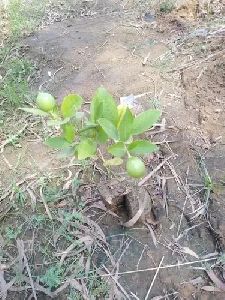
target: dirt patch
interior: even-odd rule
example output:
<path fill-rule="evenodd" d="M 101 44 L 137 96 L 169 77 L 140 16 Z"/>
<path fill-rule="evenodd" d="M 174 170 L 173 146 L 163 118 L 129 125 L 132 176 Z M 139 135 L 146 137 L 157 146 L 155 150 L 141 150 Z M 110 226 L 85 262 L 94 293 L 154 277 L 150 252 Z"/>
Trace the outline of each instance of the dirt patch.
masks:
<path fill-rule="evenodd" d="M 131 91 L 135 93 L 148 91 L 153 84 L 149 74 L 151 69 L 148 65 L 144 70 L 141 63 L 147 53 L 149 44 L 152 48 L 152 54 L 151 59 L 155 59 L 167 50 L 167 46 L 159 41 L 161 40 L 155 36 L 154 32 L 148 29 L 148 36 L 147 40 L 139 35 L 139 29 L 134 26 L 127 24 L 121 19 L 115 18 L 109 19 L 103 16 L 101 17 L 56 24 L 39 33 L 35 36 L 26 40 L 33 51 L 29 54 L 38 59 L 42 57 L 44 61 L 47 65 L 42 69 L 41 77 L 43 81 L 39 84 L 47 83 L 42 86 L 51 90 L 54 85 L 54 93 L 60 98 L 65 95 L 68 91 L 75 90 L 86 97 L 92 94 L 96 86 L 103 85 L 110 88 L 113 93 L 118 96 L 124 95 Z M 47 76 L 47 70 L 53 73 L 60 69 L 54 77 L 54 82 L 49 81 Z M 61 89 L 55 90 L 55 83 L 61 83 Z M 144 80 L 139 80 L 142 75 Z M 88 90 L 84 87 L 89 86 Z M 129 81 L 129 86 L 126 85 Z"/>
<path fill-rule="evenodd" d="M 207 133 L 212 143 L 219 140 L 223 143 L 224 133 L 224 104 L 223 100 L 225 95 L 223 87 L 225 82 L 224 74 L 225 66 L 225 61 L 223 55 L 221 58 L 217 59 L 213 62 L 208 64 L 201 64 L 200 68 L 184 71 L 184 84 L 186 92 L 186 96 L 185 103 L 188 108 L 193 110 L 193 111 L 197 112 L 198 120 L 201 129 Z"/>

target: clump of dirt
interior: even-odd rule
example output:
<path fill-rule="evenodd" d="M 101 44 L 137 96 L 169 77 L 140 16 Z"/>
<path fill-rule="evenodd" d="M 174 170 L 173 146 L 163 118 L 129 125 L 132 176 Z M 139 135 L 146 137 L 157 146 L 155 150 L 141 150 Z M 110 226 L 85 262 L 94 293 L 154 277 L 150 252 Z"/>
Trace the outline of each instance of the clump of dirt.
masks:
<path fill-rule="evenodd" d="M 141 186 L 139 186 L 134 182 L 130 182 L 126 180 L 122 181 L 123 182 L 114 180 L 112 181 L 100 182 L 98 185 L 98 191 L 102 200 L 105 204 L 107 208 L 115 212 L 122 218 L 123 222 L 123 226 L 130 227 L 134 225 L 138 222 L 145 222 L 146 220 L 153 223 L 155 222 L 153 215 L 152 208 L 152 200 L 149 191 Z"/>

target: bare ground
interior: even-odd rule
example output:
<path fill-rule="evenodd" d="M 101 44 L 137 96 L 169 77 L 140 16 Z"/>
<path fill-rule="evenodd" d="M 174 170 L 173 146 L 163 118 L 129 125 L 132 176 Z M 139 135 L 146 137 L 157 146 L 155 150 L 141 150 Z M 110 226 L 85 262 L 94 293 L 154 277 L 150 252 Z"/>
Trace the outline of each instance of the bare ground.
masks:
<path fill-rule="evenodd" d="M 138 271 L 131 274 L 123 274 L 118 277 L 119 282 L 128 295 L 125 299 L 150 299 L 221 299 L 225 297 L 221 287 L 219 293 L 215 288 L 219 288 L 217 280 L 212 281 L 200 267 L 213 266 L 217 261 L 217 253 L 223 253 L 225 244 L 224 206 L 224 169 L 225 165 L 224 132 L 225 67 L 224 48 L 224 31 L 209 35 L 217 30 L 198 23 L 190 23 L 175 16 L 157 17 L 146 11 L 137 15 L 115 3 L 113 7 L 105 5 L 104 14 L 101 6 L 94 9 L 94 15 L 70 19 L 48 26 L 22 41 L 28 50 L 26 55 L 36 61 L 39 67 L 39 76 L 34 85 L 34 89 L 40 88 L 52 92 L 59 101 L 70 91 L 76 91 L 88 100 L 98 86 L 103 85 L 118 99 L 123 96 L 149 93 L 138 99 L 143 107 L 156 106 L 162 109 L 166 124 L 158 133 L 149 133 L 148 137 L 161 144 L 161 153 L 146 160 L 149 170 L 153 170 L 166 157 L 173 156 L 146 185 L 151 192 L 155 222 L 146 227 L 140 224 L 129 230 L 123 228 L 117 218 L 106 214 L 101 216 L 96 211 L 92 212 L 94 219 L 98 220 L 104 232 L 112 254 L 119 266 L 117 272 Z M 28 141 L 18 150 L 5 149 L 4 154 L 6 161 L 1 162 L 2 186 L 10 182 L 3 176 L 7 172 L 16 179 L 15 166 L 22 152 L 23 174 L 30 174 L 29 160 L 33 160 L 40 170 L 47 172 L 60 164 L 55 161 L 55 154 L 51 154 L 38 142 Z M 104 255 L 100 253 L 96 258 L 96 264 L 100 268 L 104 265 L 110 269 L 110 265 Z M 209 174 L 214 185 L 207 197 L 207 185 L 205 181 Z M 91 199 L 96 200 L 96 187 L 92 185 L 88 192 Z M 180 267 L 167 267 L 157 272 L 160 263 L 165 266 L 180 264 Z M 223 281 L 223 275 L 217 272 L 221 268 L 215 267 L 215 274 Z M 187 263 L 201 259 L 205 262 L 191 265 Z M 67 295 L 60 294 L 57 299 L 66 299 Z M 148 272 L 139 271 L 147 268 L 156 268 Z M 196 26 L 203 27 L 203 31 L 196 31 Z M 205 286 L 211 287 L 211 291 L 204 291 Z M 10 171 L 7 162 L 13 167 Z"/>

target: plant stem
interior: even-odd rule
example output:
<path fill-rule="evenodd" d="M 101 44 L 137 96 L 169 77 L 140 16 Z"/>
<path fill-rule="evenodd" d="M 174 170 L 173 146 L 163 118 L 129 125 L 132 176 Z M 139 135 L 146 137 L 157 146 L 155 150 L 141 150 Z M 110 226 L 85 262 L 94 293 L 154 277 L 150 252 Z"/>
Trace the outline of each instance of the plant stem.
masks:
<path fill-rule="evenodd" d="M 131 156 L 126 146 L 125 145 L 126 149 L 126 150 L 128 158 L 132 157 Z"/>
<path fill-rule="evenodd" d="M 97 127 L 97 125 L 91 125 L 86 127 L 85 127 L 78 131 L 78 133 L 81 133 L 90 129 L 93 129 Z"/>

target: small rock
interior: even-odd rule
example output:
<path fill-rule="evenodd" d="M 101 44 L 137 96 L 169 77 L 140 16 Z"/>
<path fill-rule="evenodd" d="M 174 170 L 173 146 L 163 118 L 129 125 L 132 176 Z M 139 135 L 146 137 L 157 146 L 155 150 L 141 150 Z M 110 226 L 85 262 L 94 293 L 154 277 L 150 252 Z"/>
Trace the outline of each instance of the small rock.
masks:
<path fill-rule="evenodd" d="M 200 28 L 195 30 L 190 34 L 190 36 L 195 37 L 206 37 L 208 34 L 208 29 L 204 28 Z"/>
<path fill-rule="evenodd" d="M 155 12 L 146 12 L 144 16 L 144 21 L 149 22 L 150 22 L 150 23 L 155 21 Z"/>

